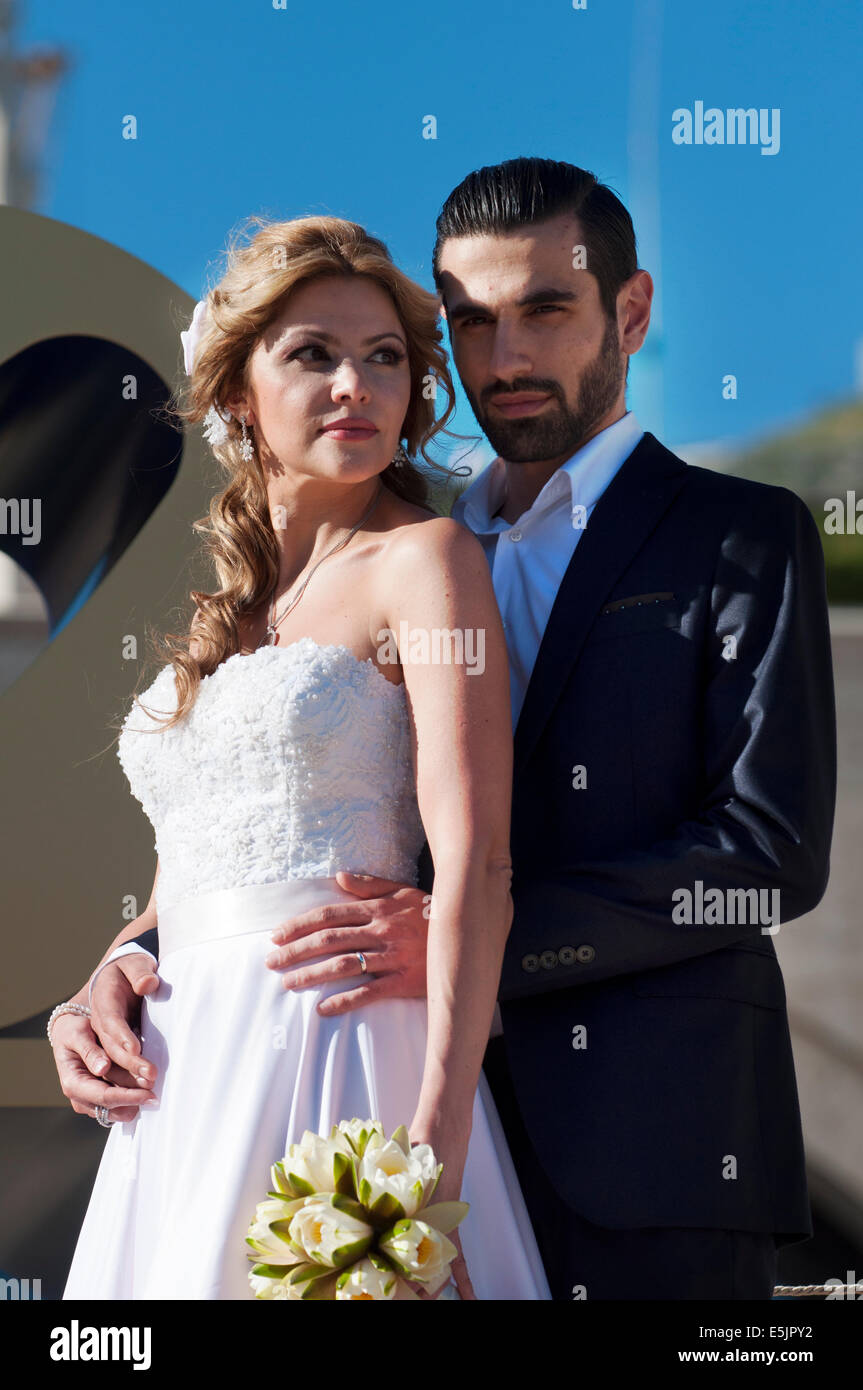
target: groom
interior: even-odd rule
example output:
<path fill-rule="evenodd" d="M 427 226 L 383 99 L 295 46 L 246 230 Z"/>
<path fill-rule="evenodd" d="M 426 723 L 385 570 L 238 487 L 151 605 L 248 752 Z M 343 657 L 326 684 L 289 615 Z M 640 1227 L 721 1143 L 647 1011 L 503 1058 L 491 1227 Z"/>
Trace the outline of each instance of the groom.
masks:
<path fill-rule="evenodd" d="M 583 169 L 550 160 L 521 158 L 471 173 L 449 196 L 438 219 L 433 264 L 458 374 L 478 422 L 499 456 L 461 496 L 452 514 L 477 534 L 487 554 L 508 639 L 515 746 L 512 840 L 514 918 L 500 981 L 499 1010 L 485 1062 L 555 1299 L 769 1299 L 775 1282 L 775 1247 L 812 1234 L 794 1069 L 775 932 L 819 903 L 828 879 L 836 774 L 834 696 L 822 553 L 816 525 L 802 502 L 788 490 L 688 466 L 639 425 L 624 403 L 629 359 L 647 336 L 653 285 L 638 265 L 631 218 L 614 194 Z M 425 993 L 424 895 L 434 879 L 426 845 L 418 889 L 342 874 L 359 901 L 292 919 L 273 964 L 298 986 L 338 976 L 338 962 L 303 965 L 322 951 L 321 931 L 338 924 L 340 949 L 368 951 L 376 979 L 326 1005 L 334 1013 L 385 995 Z M 94 991 L 100 1017 L 123 1029 L 152 963 L 128 945 L 120 964 L 103 970 Z"/>

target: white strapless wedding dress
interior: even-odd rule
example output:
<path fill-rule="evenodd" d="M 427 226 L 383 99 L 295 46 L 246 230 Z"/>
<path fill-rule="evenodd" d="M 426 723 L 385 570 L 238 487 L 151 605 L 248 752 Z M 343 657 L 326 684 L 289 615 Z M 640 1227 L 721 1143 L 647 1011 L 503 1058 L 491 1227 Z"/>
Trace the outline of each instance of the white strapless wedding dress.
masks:
<path fill-rule="evenodd" d="M 333 879 L 338 870 L 368 873 L 416 885 L 416 861 L 425 837 L 416 802 L 405 688 L 388 682 L 371 660 L 361 661 L 348 647 L 302 640 L 231 656 L 202 681 L 194 707 L 181 724 L 165 731 L 133 703 L 117 751 L 132 790 L 154 826 L 160 870 L 156 888 L 160 988 L 142 1004 L 142 1052 L 158 1066 L 157 1105 L 110 1129 L 69 1273 L 63 1299 L 251 1299 L 246 1228 L 271 1184 L 270 1167 L 306 1129 L 325 1134 L 342 1119 L 377 1118 L 389 1133 L 413 1117 L 423 1072 L 427 1019 L 425 999 L 382 999 L 340 1016 L 322 1017 L 315 1008 L 321 997 L 361 983 L 363 975 L 323 987 L 284 991 L 281 976 L 264 965 L 275 925 L 322 902 L 354 898 Z M 479 1299 L 550 1299 L 544 1271 L 502 1128 L 485 1077 L 480 1076 L 462 1193 L 471 1210 L 458 1230 L 475 1291 Z M 172 665 L 167 665 L 139 699 L 159 714 L 177 707 Z"/>

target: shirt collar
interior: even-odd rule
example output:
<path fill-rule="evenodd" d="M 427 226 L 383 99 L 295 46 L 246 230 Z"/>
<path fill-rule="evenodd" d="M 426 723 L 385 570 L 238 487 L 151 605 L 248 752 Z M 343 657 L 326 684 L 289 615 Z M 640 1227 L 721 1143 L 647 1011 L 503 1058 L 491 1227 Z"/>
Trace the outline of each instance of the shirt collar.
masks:
<path fill-rule="evenodd" d="M 643 432 L 633 412 L 628 410 L 623 416 L 593 437 L 552 474 L 531 506 L 517 521 L 533 517 L 560 503 L 565 495 L 572 514 L 573 526 L 583 526 L 584 512 L 597 501 L 620 466 L 638 444 Z M 502 503 L 505 489 L 505 460 L 498 455 L 473 481 L 456 500 L 452 510 L 453 518 L 464 522 L 474 533 L 489 533 L 508 529 L 513 524 L 494 514 Z"/>

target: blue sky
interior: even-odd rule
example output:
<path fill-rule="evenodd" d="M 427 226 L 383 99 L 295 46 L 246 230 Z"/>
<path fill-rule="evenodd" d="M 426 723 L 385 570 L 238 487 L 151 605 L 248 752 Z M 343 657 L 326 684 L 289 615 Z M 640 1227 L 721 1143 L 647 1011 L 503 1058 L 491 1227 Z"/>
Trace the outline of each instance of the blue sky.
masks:
<path fill-rule="evenodd" d="M 641 261 L 657 283 L 655 330 L 631 367 L 629 404 L 670 447 L 694 441 L 756 439 L 855 393 L 854 352 L 863 330 L 859 244 L 863 215 L 859 123 L 863 12 L 858 0 L 727 0 L 591 0 L 579 11 L 567 0 L 515 3 L 353 4 L 337 0 L 320 7 L 292 0 L 280 11 L 268 0 L 152 0 L 141 6 L 106 5 L 103 0 L 20 0 L 19 44 L 62 44 L 74 61 L 55 110 L 54 135 L 38 211 L 106 238 L 153 265 L 197 298 L 217 264 L 230 228 L 254 211 L 283 218 L 317 211 L 349 216 L 384 238 L 401 267 L 429 288 L 434 219 L 448 192 L 473 168 L 525 153 L 564 159 L 591 169 L 623 199 L 634 217 Z M 676 145 L 672 140 L 673 110 L 705 106 L 780 109 L 780 152 L 764 156 L 757 145 Z M 138 119 L 138 141 L 121 139 L 121 119 L 130 112 Z M 738 377 L 738 400 L 722 400 L 724 374 Z M 437 117 L 438 139 L 422 139 L 422 118 Z M 474 419 L 464 404 L 455 424 L 473 433 Z"/>

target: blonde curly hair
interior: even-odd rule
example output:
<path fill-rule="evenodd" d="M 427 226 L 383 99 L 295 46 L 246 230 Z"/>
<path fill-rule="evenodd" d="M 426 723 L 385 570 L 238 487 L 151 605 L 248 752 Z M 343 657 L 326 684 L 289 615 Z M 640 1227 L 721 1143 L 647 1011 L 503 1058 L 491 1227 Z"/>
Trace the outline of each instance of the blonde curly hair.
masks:
<path fill-rule="evenodd" d="M 248 390 L 248 363 L 254 344 L 281 311 L 291 290 L 317 276 L 334 274 L 369 277 L 390 294 L 407 341 L 412 393 L 401 432 L 408 456 L 421 455 L 427 466 L 449 480 L 454 474 L 429 456 L 428 445 L 445 428 L 455 408 L 455 395 L 438 322 L 438 300 L 396 267 L 385 244 L 356 223 L 332 216 L 307 216 L 281 222 L 254 216 L 228 241 L 227 268 L 216 286 L 206 293 L 207 314 L 189 379 L 175 392 L 168 406 L 175 416 L 191 425 L 203 421 L 210 408 Z M 204 537 L 204 548 L 215 569 L 219 586 L 214 592 L 190 591 L 196 606 L 188 634 L 172 632 L 153 639 L 161 660 L 174 663 L 177 706 L 170 718 L 159 722 L 166 728 L 182 719 L 194 703 L 201 680 L 240 648 L 238 620 L 270 597 L 278 581 L 280 549 L 272 523 L 265 479 L 256 453 L 248 463 L 241 457 L 241 424 L 231 419 L 226 442 L 210 446 L 228 476 L 227 485 L 211 499 L 208 516 L 197 519 L 192 528 Z M 394 495 L 416 504 L 428 506 L 428 479 L 410 459 L 397 467 L 391 462 L 379 476 Z M 436 389 L 444 392 L 447 407 L 439 420 L 435 416 Z M 244 230 L 259 228 L 250 241 L 242 243 Z"/>

